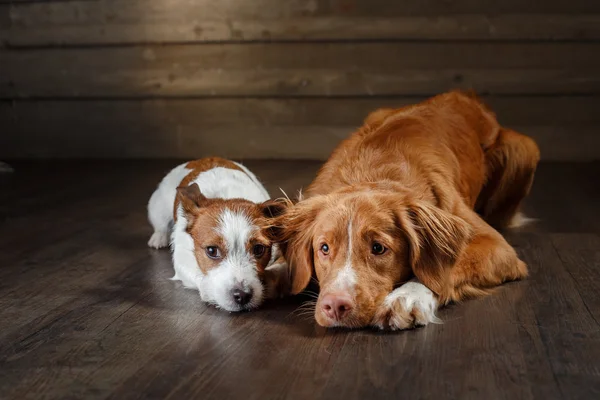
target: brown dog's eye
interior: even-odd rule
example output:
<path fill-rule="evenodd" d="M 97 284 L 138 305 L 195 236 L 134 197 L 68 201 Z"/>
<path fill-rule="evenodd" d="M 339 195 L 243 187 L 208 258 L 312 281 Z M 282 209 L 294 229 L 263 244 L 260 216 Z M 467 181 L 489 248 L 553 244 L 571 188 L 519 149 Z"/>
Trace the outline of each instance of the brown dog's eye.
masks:
<path fill-rule="evenodd" d="M 374 242 L 372 246 L 372 254 L 377 255 L 381 255 L 385 253 L 386 249 L 384 246 L 377 242 Z"/>
<path fill-rule="evenodd" d="M 220 259 L 221 257 L 221 252 L 219 248 L 215 246 L 207 246 L 205 250 L 208 257 L 212 259 Z"/>
<path fill-rule="evenodd" d="M 329 251 L 329 246 L 325 243 L 323 244 L 322 244 L 320 248 L 321 252 L 325 255 L 328 255 L 330 250 Z"/>
<path fill-rule="evenodd" d="M 253 247 L 253 252 L 254 256 L 258 258 L 260 257 L 265 253 L 266 247 L 263 245 L 258 244 Z"/>

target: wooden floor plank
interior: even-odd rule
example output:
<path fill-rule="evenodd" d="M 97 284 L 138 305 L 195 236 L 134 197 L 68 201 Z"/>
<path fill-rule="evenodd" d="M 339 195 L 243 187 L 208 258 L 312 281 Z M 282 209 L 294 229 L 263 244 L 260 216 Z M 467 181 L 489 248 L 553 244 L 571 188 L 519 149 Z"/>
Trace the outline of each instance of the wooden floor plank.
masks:
<path fill-rule="evenodd" d="M 520 324 L 534 324 L 537 328 L 544 351 L 551 366 L 554 377 L 561 395 L 566 398 L 593 398 L 592 393 L 600 394 L 600 327 L 590 312 L 572 275 L 560 256 L 560 252 L 571 252 L 570 247 L 558 250 L 552 239 L 559 234 L 543 235 L 524 235 L 517 239 L 517 245 L 530 269 L 531 276 L 526 282 L 529 298 L 523 305 L 533 313 L 534 319 L 520 320 Z M 560 234 L 559 236 L 582 239 L 580 234 Z M 597 236 L 589 233 L 588 237 Z M 587 259 L 585 263 L 594 261 Z"/>
<path fill-rule="evenodd" d="M 201 304 L 197 293 L 167 279 L 173 274 L 169 252 L 146 249 L 150 229 L 145 218 L 145 202 L 162 175 L 178 162 L 160 161 L 156 162 L 120 162 L 45 169 L 21 163 L 14 164 L 23 183 L 1 180 L 0 189 L 10 188 L 11 193 L 0 196 L 0 209 L 5 217 L 0 232 L 4 238 L 15 232 L 10 246 L 2 246 L 0 271 L 0 392 L 3 399 L 74 398 L 105 399 L 161 398 L 328 399 L 446 398 L 451 399 L 591 399 L 600 396 L 599 256 L 600 226 L 595 210 L 598 191 L 593 184 L 600 164 L 542 164 L 525 212 L 541 221 L 523 230 L 509 232 L 507 237 L 528 264 L 532 275 L 526 280 L 505 285 L 490 296 L 441 309 L 439 314 L 445 323 L 407 332 L 384 334 L 370 330 L 324 330 L 296 309 L 310 297 L 296 297 L 269 303 L 253 313 L 229 314 Z M 273 195 L 281 187 L 289 195 L 309 183 L 320 163 L 295 161 L 249 161 L 245 164 L 259 176 Z M 31 191 L 30 182 L 43 179 L 42 187 L 72 183 L 84 174 L 97 184 L 70 190 L 66 195 L 50 190 Z M 36 246 L 21 250 L 27 240 L 27 226 L 38 220 L 55 227 L 56 234 L 32 234 Z M 25 205 L 35 206 L 30 215 Z"/>
<path fill-rule="evenodd" d="M 600 328 L 600 239 L 599 235 L 571 235 L 557 234 L 552 236 L 552 242 L 563 264 L 576 284 L 578 292 L 587 310 Z"/>

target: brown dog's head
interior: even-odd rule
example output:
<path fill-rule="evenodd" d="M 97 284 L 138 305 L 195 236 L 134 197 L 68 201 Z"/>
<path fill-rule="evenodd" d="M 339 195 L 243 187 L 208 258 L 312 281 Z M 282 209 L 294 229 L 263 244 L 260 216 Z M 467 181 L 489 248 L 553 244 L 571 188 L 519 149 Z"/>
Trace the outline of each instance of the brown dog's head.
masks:
<path fill-rule="evenodd" d="M 362 327 L 370 325 L 381 302 L 397 285 L 409 279 L 414 274 L 421 282 L 440 295 L 446 286 L 447 271 L 465 244 L 469 233 L 469 227 L 464 221 L 438 208 L 395 191 L 374 190 L 370 187 L 349 187 L 344 190 L 303 200 L 287 209 L 277 220 L 276 239 L 282 243 L 290 269 L 293 293 L 299 293 L 307 287 L 312 276 L 316 276 L 320 286 L 320 291 L 315 310 L 316 322 L 322 326 Z"/>

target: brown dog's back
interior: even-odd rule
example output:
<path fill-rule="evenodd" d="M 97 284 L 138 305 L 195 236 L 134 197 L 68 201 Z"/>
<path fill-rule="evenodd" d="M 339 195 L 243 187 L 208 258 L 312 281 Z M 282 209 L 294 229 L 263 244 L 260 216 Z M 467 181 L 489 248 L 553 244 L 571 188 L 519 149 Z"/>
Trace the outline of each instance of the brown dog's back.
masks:
<path fill-rule="evenodd" d="M 438 197 L 437 202 L 441 208 L 452 207 L 455 200 L 448 198 L 448 191 L 456 193 L 473 208 L 489 174 L 484 153 L 497 140 L 500 129 L 494 115 L 475 97 L 459 92 L 449 92 L 435 97 L 425 102 L 395 110 L 389 109 L 378 110 L 369 115 L 360 131 L 342 142 L 335 150 L 307 191 L 307 195 L 326 194 L 343 186 L 367 179 L 374 181 L 388 180 L 401 183 L 426 197 L 431 196 Z"/>

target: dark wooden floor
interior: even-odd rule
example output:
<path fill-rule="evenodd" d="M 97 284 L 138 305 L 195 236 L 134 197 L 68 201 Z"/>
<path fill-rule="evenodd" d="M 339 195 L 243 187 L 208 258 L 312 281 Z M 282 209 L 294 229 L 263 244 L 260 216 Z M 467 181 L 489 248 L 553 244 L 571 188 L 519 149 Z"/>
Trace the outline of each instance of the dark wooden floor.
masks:
<path fill-rule="evenodd" d="M 439 313 L 445 324 L 388 335 L 369 330 L 353 331 L 324 330 L 309 319 L 293 314 L 303 299 L 293 298 L 252 313 L 231 315 L 200 304 L 198 295 L 167 279 L 172 275 L 169 252 L 149 250 L 145 245 L 151 231 L 146 221 L 145 204 L 155 185 L 172 162 L 134 162 L 130 163 L 48 164 L 18 164 L 14 174 L 0 176 L 0 399 L 86 398 L 255 399 L 381 399 L 385 398 L 462 399 L 600 399 L 600 164 L 542 164 L 526 211 L 540 220 L 534 227 L 507 235 L 531 270 L 531 279 L 503 286 L 495 295 L 446 308 Z M 289 194 L 310 181 L 319 164 L 307 162 L 248 162 L 274 195 L 280 185 Z"/>

